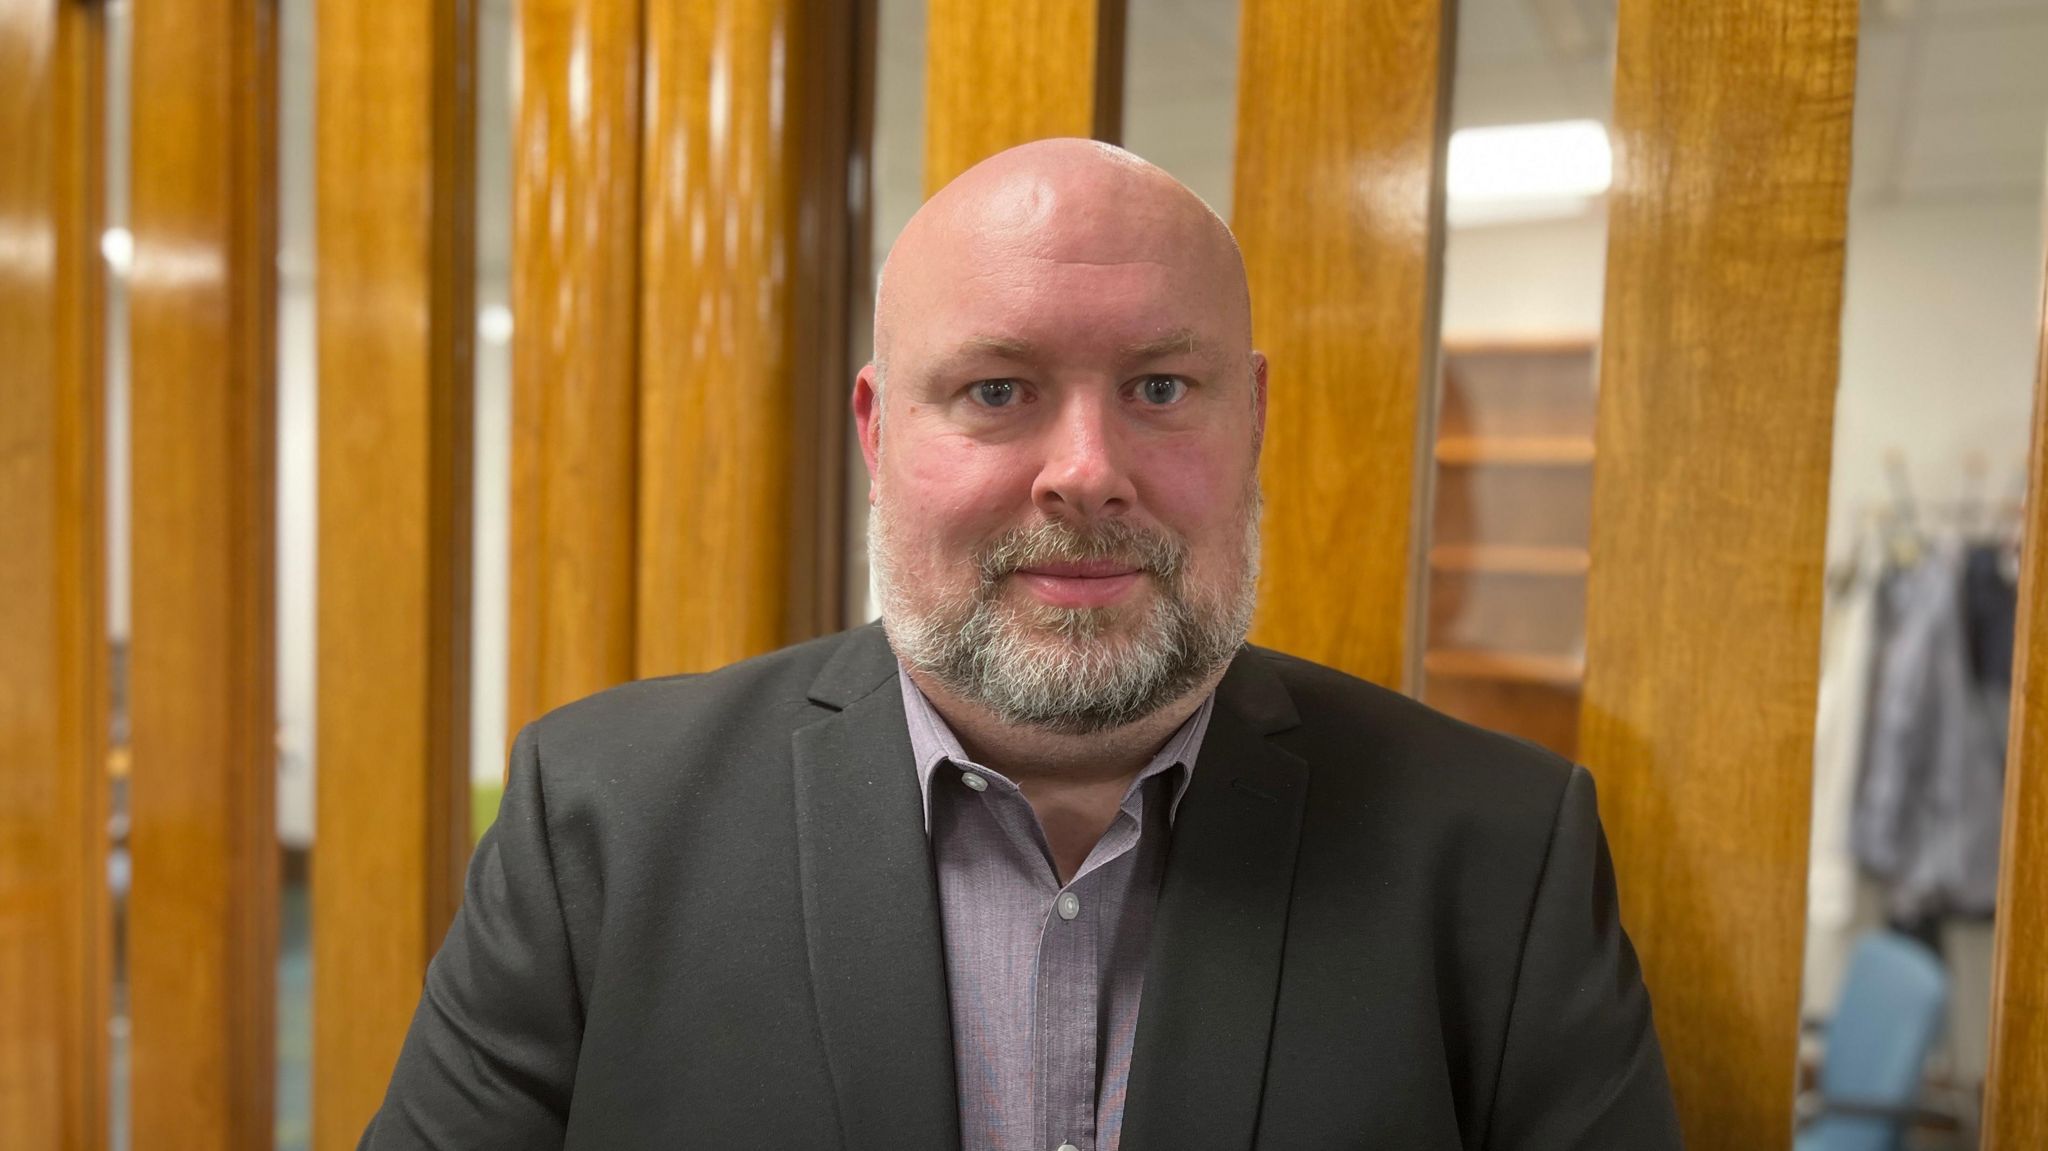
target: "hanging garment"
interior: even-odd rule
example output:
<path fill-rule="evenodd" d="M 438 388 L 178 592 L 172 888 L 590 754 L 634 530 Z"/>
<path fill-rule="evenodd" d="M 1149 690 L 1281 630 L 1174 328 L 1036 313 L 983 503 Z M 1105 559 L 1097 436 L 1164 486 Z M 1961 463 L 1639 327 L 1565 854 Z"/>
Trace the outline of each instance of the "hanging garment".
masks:
<path fill-rule="evenodd" d="M 1995 904 L 2004 739 L 1994 697 L 1973 675 L 1964 593 L 1965 555 L 1959 546 L 1946 542 L 1933 549 L 1919 565 L 1888 574 L 1879 595 L 1880 646 L 1865 753 L 1852 824 L 1852 842 L 1858 863 L 1887 883 L 1888 912 L 1895 922 L 1922 922 L 1943 914 L 1988 915 Z"/>
<path fill-rule="evenodd" d="M 1964 602 L 1973 675 L 1980 684 L 1998 684 L 2009 690 L 2011 684 L 2016 633 L 2017 588 L 2005 571 L 2003 546 L 1985 543 L 1971 545 L 1966 554 L 1964 580 Z"/>
<path fill-rule="evenodd" d="M 1840 572 L 1831 572 L 1823 615 L 1813 766 L 1812 831 L 1809 856 L 1808 917 L 1802 987 L 1802 1015 L 1821 1016 L 1831 1010 L 1855 940 L 1867 926 L 1856 921 L 1858 870 L 1851 844 L 1851 814 L 1865 734 L 1876 637 L 1875 620 L 1881 557 L 1870 547 L 1859 547 L 1857 557 Z"/>
<path fill-rule="evenodd" d="M 1815 928 L 1845 931 L 1852 925 L 1857 879 L 1856 858 L 1851 846 L 1851 813 L 1864 743 L 1876 648 L 1877 566 L 1859 559 L 1852 571 L 1832 583 L 1824 609 L 1813 767 L 1812 839 L 1809 860 L 1809 917 Z"/>

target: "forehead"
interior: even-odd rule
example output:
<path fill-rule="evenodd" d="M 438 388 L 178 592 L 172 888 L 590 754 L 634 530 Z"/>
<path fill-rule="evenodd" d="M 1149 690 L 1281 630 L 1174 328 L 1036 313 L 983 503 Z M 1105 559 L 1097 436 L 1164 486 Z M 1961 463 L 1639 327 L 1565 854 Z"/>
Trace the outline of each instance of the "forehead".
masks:
<path fill-rule="evenodd" d="M 1085 356 L 1166 341 L 1177 335 L 1209 352 L 1234 339 L 1243 325 L 1234 262 L 1216 259 L 1217 240 L 1179 215 L 1144 205 L 1106 204 L 1085 212 L 1020 197 L 924 252 L 897 314 L 899 350 L 913 355 L 946 353 L 968 344 L 998 344 L 1006 340 Z"/>

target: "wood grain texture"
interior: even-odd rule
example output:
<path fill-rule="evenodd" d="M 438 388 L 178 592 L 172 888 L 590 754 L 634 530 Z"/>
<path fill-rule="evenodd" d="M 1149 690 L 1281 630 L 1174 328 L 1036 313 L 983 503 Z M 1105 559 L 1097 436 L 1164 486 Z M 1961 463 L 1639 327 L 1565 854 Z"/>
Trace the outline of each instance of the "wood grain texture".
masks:
<path fill-rule="evenodd" d="M 275 836 L 274 580 L 275 576 L 276 8 L 263 0 L 163 0 L 133 9 L 131 216 L 135 249 L 130 284 L 132 508 L 132 889 L 127 927 L 131 1005 L 131 1122 L 137 1151 L 160 1147 L 256 1148 L 272 1146 L 278 851 Z"/>
<path fill-rule="evenodd" d="M 1120 138 L 1125 15 L 1125 0 L 931 0 L 927 8 L 924 186 L 927 197 L 972 165 L 1008 147 L 1047 137 L 1090 137 L 1116 143 Z"/>
<path fill-rule="evenodd" d="M 2048 307 L 2044 307 L 2027 502 L 2002 837 L 1993 982 L 1991 1057 L 1985 1086 L 1984 1148 L 2048 1147 Z"/>
<path fill-rule="evenodd" d="M 1620 10 L 1603 354 L 1599 398 L 1580 756 L 1598 778 L 1626 923 L 1643 964 L 1689 1147 L 1702 1151 L 1787 1147 L 1790 1137 L 1803 939 L 1823 557 L 1839 338 L 1857 10 L 1854 0 L 1736 0 L 1709 6 L 1670 0 L 1623 0 Z"/>
<path fill-rule="evenodd" d="M 468 851 L 468 699 L 474 295 L 475 6 L 463 0 L 394 5 L 377 0 L 320 0 L 317 12 L 317 176 L 319 435 L 318 763 L 315 847 L 312 854 L 314 1147 L 351 1148 L 381 1099 L 432 957 L 455 910 Z"/>
<path fill-rule="evenodd" d="M 104 272 L 98 250 L 102 198 L 104 32 L 99 8 L 50 0 L 15 6 L 0 22 L 0 140 L 8 141 L 0 171 L 0 218 L 15 230 L 12 243 L 0 244 L 0 422 L 0 522 L 8 526 L 0 551 L 0 808 L 0 1147 L 85 1151 L 106 1145 L 110 910 L 105 879 L 109 681 L 105 605 L 103 410 Z"/>
<path fill-rule="evenodd" d="M 1243 0 L 1233 224 L 1245 255 L 1254 308 L 1254 340 L 1272 365 L 1262 477 L 1265 492 L 1264 561 L 1253 639 L 1394 687 L 1413 677 L 1412 613 L 1421 561 L 1417 544 L 1429 419 L 1424 401 L 1434 371 L 1433 334 L 1441 261 L 1441 179 L 1448 66 L 1447 6 L 1439 0 L 1411 0 L 1365 5 L 1328 0 Z"/>
<path fill-rule="evenodd" d="M 838 626 L 836 567 L 823 559 L 839 547 L 841 452 L 844 442 L 847 137 L 852 119 L 841 98 L 858 46 L 849 6 L 817 0 L 701 0 L 649 8 L 647 22 L 649 93 L 642 198 L 637 675 L 711 669 Z"/>
<path fill-rule="evenodd" d="M 632 678 L 634 669 L 638 318 L 642 0 L 525 0 L 520 9 L 521 80 L 513 174 L 513 479 L 510 516 L 508 737 L 550 708 Z"/>

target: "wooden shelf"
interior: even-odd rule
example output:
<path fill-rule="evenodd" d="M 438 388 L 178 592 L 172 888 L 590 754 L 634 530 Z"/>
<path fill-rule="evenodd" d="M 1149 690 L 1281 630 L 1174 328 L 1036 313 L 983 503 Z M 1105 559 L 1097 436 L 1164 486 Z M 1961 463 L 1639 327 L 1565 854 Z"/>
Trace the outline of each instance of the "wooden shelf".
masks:
<path fill-rule="evenodd" d="M 1451 466 L 1498 464 L 1521 466 L 1584 466 L 1594 460 L 1594 442 L 1588 437 L 1488 437 L 1446 436 L 1436 441 L 1435 458 L 1439 464 Z"/>
<path fill-rule="evenodd" d="M 1473 572 L 1552 576 L 1583 576 L 1589 571 L 1589 555 L 1585 548 L 1558 546 L 1528 546 L 1489 544 L 1467 544 L 1463 545 L 1438 545 L 1429 551 L 1429 563 L 1432 570 L 1450 572 Z"/>
<path fill-rule="evenodd" d="M 1496 335 L 1449 335 L 1441 339 L 1441 352 L 1445 357 L 1522 355 L 1526 356 L 1590 354 L 1598 348 L 1597 332 L 1560 332 L 1551 334 L 1514 336 Z"/>
<path fill-rule="evenodd" d="M 1492 680 L 1564 688 L 1578 688 L 1583 678 L 1583 660 L 1574 657 L 1529 653 L 1461 649 L 1441 649 L 1424 653 L 1424 668 L 1427 674 L 1448 678 Z"/>

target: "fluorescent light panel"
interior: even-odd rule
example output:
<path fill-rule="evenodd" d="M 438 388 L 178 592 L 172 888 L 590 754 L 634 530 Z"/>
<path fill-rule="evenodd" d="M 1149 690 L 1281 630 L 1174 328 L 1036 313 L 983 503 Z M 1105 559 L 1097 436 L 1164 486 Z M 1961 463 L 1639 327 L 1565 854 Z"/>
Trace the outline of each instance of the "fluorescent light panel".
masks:
<path fill-rule="evenodd" d="M 1593 119 L 1462 129 L 1450 139 L 1446 179 L 1450 213 L 1455 224 L 1552 217 L 1574 214 L 1611 186 L 1612 155 L 1605 127 Z"/>

